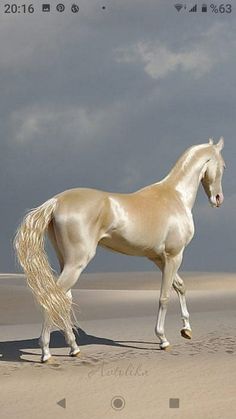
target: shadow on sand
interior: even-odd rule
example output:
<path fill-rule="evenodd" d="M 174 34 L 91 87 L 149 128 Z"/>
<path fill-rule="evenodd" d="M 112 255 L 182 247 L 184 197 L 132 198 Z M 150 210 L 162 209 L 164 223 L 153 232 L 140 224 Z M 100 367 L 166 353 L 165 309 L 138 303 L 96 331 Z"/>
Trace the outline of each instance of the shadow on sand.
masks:
<path fill-rule="evenodd" d="M 115 341 L 111 339 L 90 335 L 80 328 L 77 328 L 77 339 L 79 346 L 94 345 L 104 345 L 116 347 L 130 348 L 135 349 L 141 350 L 160 351 L 159 347 L 153 348 L 153 345 L 156 346 L 157 342 L 133 341 Z M 35 339 L 30 339 L 11 341 L 0 342 L 0 361 L 21 362 L 36 363 L 33 361 L 21 358 L 21 356 L 25 354 L 29 354 L 31 349 L 39 349 L 39 342 L 38 338 L 33 338 Z M 55 331 L 51 333 L 50 346 L 51 349 L 56 348 L 62 348 L 66 346 L 64 337 L 61 331 Z M 145 344 L 152 345 L 152 347 L 135 346 L 131 344 Z"/>

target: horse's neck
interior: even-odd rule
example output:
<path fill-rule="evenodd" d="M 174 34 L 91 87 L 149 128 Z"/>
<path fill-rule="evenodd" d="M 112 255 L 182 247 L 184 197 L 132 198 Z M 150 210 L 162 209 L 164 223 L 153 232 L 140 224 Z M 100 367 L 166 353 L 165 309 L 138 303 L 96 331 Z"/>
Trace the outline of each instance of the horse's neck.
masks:
<path fill-rule="evenodd" d="M 196 197 L 199 185 L 204 172 L 205 166 L 207 162 L 211 157 L 212 153 L 210 146 L 203 145 L 205 146 L 199 146 L 193 147 L 183 154 L 183 155 L 177 162 L 171 171 L 165 179 L 163 179 L 163 182 L 166 182 L 179 192 L 184 203 L 187 207 L 191 210 L 194 204 Z"/>

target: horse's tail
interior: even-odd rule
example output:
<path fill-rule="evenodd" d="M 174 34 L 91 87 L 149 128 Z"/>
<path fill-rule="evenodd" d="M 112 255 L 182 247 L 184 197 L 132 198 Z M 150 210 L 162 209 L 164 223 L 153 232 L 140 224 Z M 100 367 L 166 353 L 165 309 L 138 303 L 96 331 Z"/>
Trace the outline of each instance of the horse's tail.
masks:
<path fill-rule="evenodd" d="M 71 311 L 71 303 L 64 290 L 58 286 L 54 279 L 53 272 L 49 264 L 44 248 L 44 239 L 45 233 L 50 222 L 57 204 L 56 198 L 52 198 L 37 208 L 30 211 L 25 217 L 22 223 L 18 229 L 14 240 L 14 244 L 18 259 L 26 275 L 28 285 L 30 286 L 37 301 L 46 311 L 52 324 L 63 330 L 72 324 L 70 313 Z"/>

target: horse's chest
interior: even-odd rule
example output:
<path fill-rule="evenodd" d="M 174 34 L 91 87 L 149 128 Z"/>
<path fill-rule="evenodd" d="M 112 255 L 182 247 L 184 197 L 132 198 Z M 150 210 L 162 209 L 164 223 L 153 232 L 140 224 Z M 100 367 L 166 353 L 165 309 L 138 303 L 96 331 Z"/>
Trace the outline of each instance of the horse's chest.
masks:
<path fill-rule="evenodd" d="M 175 250 L 176 253 L 182 249 L 186 247 L 191 240 L 194 234 L 194 225 L 192 215 L 191 213 L 184 214 L 178 215 L 172 219 L 166 240 L 166 249 Z"/>

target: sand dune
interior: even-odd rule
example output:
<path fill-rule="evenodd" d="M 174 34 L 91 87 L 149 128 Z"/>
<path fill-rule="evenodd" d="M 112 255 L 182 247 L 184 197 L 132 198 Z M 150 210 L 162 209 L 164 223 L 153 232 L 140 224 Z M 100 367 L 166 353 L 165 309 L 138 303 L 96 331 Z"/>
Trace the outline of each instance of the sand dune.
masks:
<path fill-rule="evenodd" d="M 173 292 L 169 307 L 166 322 L 166 333 L 172 344 L 172 350 L 168 352 L 160 351 L 154 332 L 156 314 L 160 283 L 160 277 L 154 272 L 145 273 L 87 274 L 83 275 L 77 288 L 73 290 L 74 299 L 79 308 L 78 316 L 79 320 L 78 339 L 81 349 L 81 357 L 75 359 L 69 358 L 63 335 L 57 331 L 53 331 L 51 339 L 51 347 L 57 363 L 51 366 L 41 365 L 38 343 L 41 325 L 41 314 L 25 284 L 23 275 L 0 275 L 0 372 L 1 394 L 0 407 L 1 417 L 32 418 L 93 418 L 112 417 L 147 419 L 151 417 L 166 418 L 220 418 L 228 419 L 236 417 L 236 400 L 235 396 L 236 374 L 235 368 L 236 342 L 235 324 L 236 316 L 236 274 L 196 273 L 183 273 L 188 290 L 187 297 L 193 331 L 193 340 L 185 341 L 180 335 L 181 322 L 177 298 Z M 177 404 L 169 399 L 179 399 L 179 408 L 170 408 L 168 403 Z M 66 398 L 66 408 L 61 407 L 57 402 Z"/>

